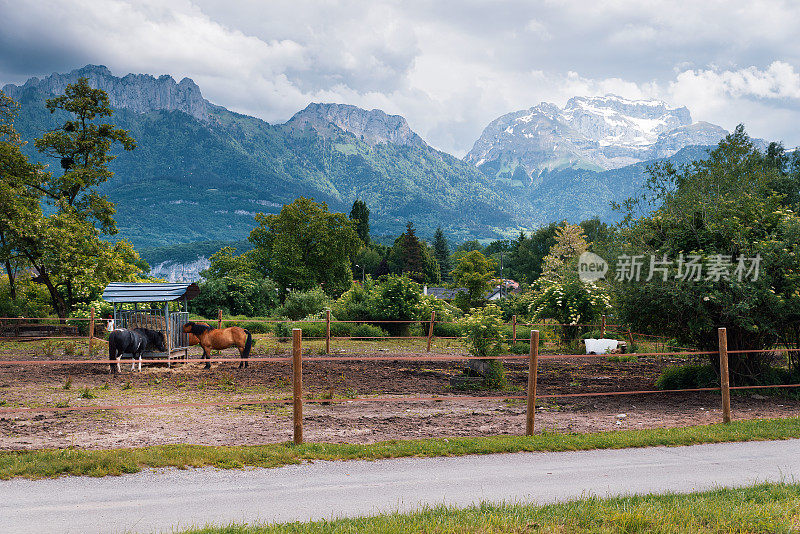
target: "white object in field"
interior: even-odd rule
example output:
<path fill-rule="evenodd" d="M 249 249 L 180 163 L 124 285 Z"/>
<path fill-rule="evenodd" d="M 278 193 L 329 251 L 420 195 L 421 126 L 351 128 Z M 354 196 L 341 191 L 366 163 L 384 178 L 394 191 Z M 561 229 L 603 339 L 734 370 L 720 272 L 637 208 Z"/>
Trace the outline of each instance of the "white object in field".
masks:
<path fill-rule="evenodd" d="M 585 339 L 586 354 L 604 354 L 617 349 L 619 342 L 618 340 L 610 339 Z"/>

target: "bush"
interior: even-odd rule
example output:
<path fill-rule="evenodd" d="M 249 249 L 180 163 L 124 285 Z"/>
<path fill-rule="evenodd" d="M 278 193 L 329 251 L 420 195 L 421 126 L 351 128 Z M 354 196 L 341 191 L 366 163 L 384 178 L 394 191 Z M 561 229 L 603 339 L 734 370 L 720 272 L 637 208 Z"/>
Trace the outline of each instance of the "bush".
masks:
<path fill-rule="evenodd" d="M 263 334 L 267 333 L 271 331 L 271 324 L 264 322 L 249 321 L 242 324 L 242 328 L 243 328 L 254 334 Z"/>
<path fill-rule="evenodd" d="M 243 315 L 250 317 L 270 314 L 275 308 L 277 304 L 276 286 L 274 282 L 267 278 L 250 278 L 242 276 L 221 277 L 200 282 L 200 294 L 190 304 L 191 311 L 207 317 L 216 317 L 219 309 L 223 310 L 223 314 Z"/>
<path fill-rule="evenodd" d="M 316 314 L 330 307 L 331 303 L 329 298 L 323 291 L 321 287 L 317 287 L 307 291 L 294 291 L 290 292 L 279 312 L 293 320 L 299 320 Z"/>
<path fill-rule="evenodd" d="M 373 338 L 386 337 L 389 335 L 387 331 L 382 328 L 375 326 L 366 324 L 362 324 L 355 327 L 352 331 L 352 338 Z"/>
<path fill-rule="evenodd" d="M 463 337 L 472 355 L 478 357 L 497 357 L 502 354 L 505 337 L 502 331 L 501 311 L 495 304 L 489 304 L 483 308 L 473 309 L 471 314 L 461 321 L 464 331 Z M 506 387 L 505 371 L 501 362 L 494 360 L 486 360 L 490 370 L 484 377 L 484 385 L 490 388 L 502 389 Z"/>
<path fill-rule="evenodd" d="M 436 322 L 434 325 L 434 335 L 440 337 L 452 337 L 457 338 L 463 336 L 464 332 L 462 325 L 458 322 L 446 322 L 442 323 Z"/>
<path fill-rule="evenodd" d="M 355 326 L 353 323 L 345 323 L 333 322 L 332 318 L 331 327 L 331 336 L 338 337 L 344 337 L 350 335 L 353 330 L 354 330 Z"/>
<path fill-rule="evenodd" d="M 682 389 L 687 389 L 713 387 L 718 387 L 720 383 L 719 377 L 715 369 L 709 364 L 689 364 L 667 368 L 659 377 L 655 383 L 656 388 L 661 390 Z"/>
<path fill-rule="evenodd" d="M 530 342 L 518 341 L 517 343 L 513 343 L 509 348 L 509 352 L 513 354 L 529 354 L 530 348 Z"/>
<path fill-rule="evenodd" d="M 326 336 L 326 326 L 325 322 L 313 322 L 309 321 L 284 322 L 275 324 L 273 328 L 274 334 L 282 341 L 286 341 L 292 337 L 292 329 L 297 328 L 302 329 L 302 335 L 304 339 L 313 338 L 319 338 L 324 339 Z M 331 337 L 345 337 L 350 335 L 353 328 L 352 323 L 335 323 L 332 318 L 331 327 Z"/>
<path fill-rule="evenodd" d="M 463 336 L 471 354 L 478 357 L 496 357 L 502 354 L 505 337 L 503 333 L 500 312 L 499 308 L 492 303 L 483 308 L 473 308 L 471 314 L 463 319 L 460 323 L 463 329 Z"/>
<path fill-rule="evenodd" d="M 488 360 L 487 362 L 489 371 L 484 378 L 484 383 L 486 387 L 493 389 L 504 389 L 507 387 L 507 383 L 504 366 L 499 360 Z"/>

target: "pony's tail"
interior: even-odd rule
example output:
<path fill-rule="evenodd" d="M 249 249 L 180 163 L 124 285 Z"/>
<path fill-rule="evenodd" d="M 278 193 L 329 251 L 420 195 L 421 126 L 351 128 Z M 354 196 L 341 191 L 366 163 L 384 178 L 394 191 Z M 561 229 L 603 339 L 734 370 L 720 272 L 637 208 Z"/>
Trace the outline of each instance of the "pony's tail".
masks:
<path fill-rule="evenodd" d="M 242 353 L 242 358 L 245 359 L 249 358 L 250 353 L 252 346 L 252 335 L 248 330 L 244 329 L 247 335 L 247 337 L 244 349 Z"/>

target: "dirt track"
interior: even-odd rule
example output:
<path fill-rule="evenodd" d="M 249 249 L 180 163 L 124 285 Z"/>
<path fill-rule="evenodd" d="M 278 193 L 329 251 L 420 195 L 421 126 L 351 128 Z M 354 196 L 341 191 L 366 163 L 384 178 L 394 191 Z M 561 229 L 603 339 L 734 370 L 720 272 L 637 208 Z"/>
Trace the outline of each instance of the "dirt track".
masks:
<path fill-rule="evenodd" d="M 107 366 L 92 364 L 67 364 L 60 366 L 0 366 L 0 399 L 5 407 L 113 405 L 231 401 L 238 402 L 288 398 L 291 394 L 291 366 L 285 363 L 253 363 L 249 369 L 239 370 L 231 363 L 218 363 L 208 372 L 195 363 L 172 367 L 152 366 L 131 374 L 129 365 L 118 378 L 109 376 Z M 177 408 L 29 413 L 0 413 L 0 450 L 71 446 L 99 448 L 177 443 L 223 445 L 281 442 L 291 439 L 291 411 L 285 404 L 226 407 Z M 520 434 L 524 429 L 524 400 L 464 400 L 375 402 L 355 401 L 328 404 L 310 403 L 305 406 L 305 439 L 311 441 L 363 443 L 393 439 L 475 435 Z M 519 360 L 505 362 L 510 390 L 465 392 L 451 390 L 448 378 L 461 372 L 460 362 L 342 361 L 304 363 L 304 391 L 315 400 L 332 392 L 334 397 L 413 396 L 523 396 L 527 377 L 527 361 Z M 571 432 L 678 426 L 720 421 L 719 396 L 714 393 L 684 393 L 554 399 L 541 399 L 537 404 L 536 431 Z M 589 360 L 542 360 L 539 369 L 539 394 L 646 390 L 653 389 L 654 379 L 668 366 L 683 362 L 670 358 L 641 358 L 636 362 L 611 362 L 601 358 Z M 734 419 L 795 416 L 800 414 L 800 401 L 748 395 L 735 395 L 732 402 Z M 390 355 L 385 352 L 372 352 L 363 357 Z M 94 398 L 80 397 L 85 387 Z"/>

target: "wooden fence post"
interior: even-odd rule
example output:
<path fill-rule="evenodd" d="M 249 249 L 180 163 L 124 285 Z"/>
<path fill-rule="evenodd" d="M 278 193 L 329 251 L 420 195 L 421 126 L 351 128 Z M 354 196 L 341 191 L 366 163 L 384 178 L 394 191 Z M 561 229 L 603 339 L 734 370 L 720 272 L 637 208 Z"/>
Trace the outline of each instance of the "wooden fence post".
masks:
<path fill-rule="evenodd" d="M 605 338 L 606 332 L 606 315 L 604 314 L 602 315 L 601 328 L 601 338 Z"/>
<path fill-rule="evenodd" d="M 94 308 L 90 306 L 90 313 L 88 329 L 88 354 L 90 358 L 92 356 L 93 340 L 94 334 L 95 312 Z"/>
<path fill-rule="evenodd" d="M 718 329 L 719 349 L 720 364 L 721 386 L 722 401 L 723 423 L 730 423 L 731 419 L 730 412 L 730 386 L 729 381 L 728 358 L 727 337 L 726 328 L 723 327 Z"/>
<path fill-rule="evenodd" d="M 220 329 L 222 328 L 222 320 L 223 314 L 221 309 L 218 309 L 218 316 L 217 321 L 218 319 L 218 324 L 217 328 Z"/>
<path fill-rule="evenodd" d="M 529 367 L 527 397 L 526 424 L 526 435 L 532 436 L 534 432 L 534 422 L 538 364 L 538 356 L 539 334 L 539 330 L 531 330 L 530 337 L 529 362 Z"/>
<path fill-rule="evenodd" d="M 326 354 L 330 354 L 330 345 L 331 333 L 330 335 L 331 313 L 329 309 L 326 312 Z"/>
<path fill-rule="evenodd" d="M 427 347 L 426 352 L 430 352 L 431 347 L 431 343 L 433 332 L 435 317 L 435 310 L 431 312 L 431 315 L 429 329 L 427 339 Z"/>
<path fill-rule="evenodd" d="M 517 338 L 517 316 L 513 314 L 512 325 L 512 335 L 513 343 L 516 344 Z"/>
<path fill-rule="evenodd" d="M 302 380 L 302 350 L 301 346 L 302 330 L 296 328 L 292 330 L 293 336 L 293 350 L 292 354 L 293 368 L 293 441 L 295 445 L 303 444 L 303 417 Z"/>

